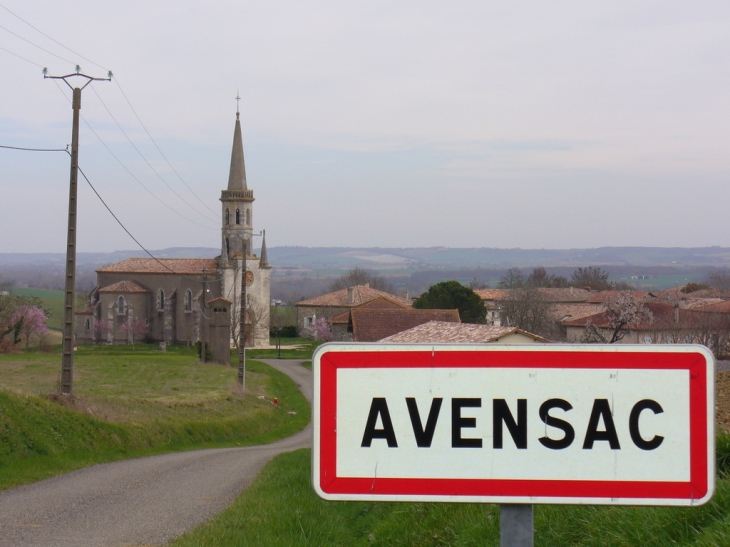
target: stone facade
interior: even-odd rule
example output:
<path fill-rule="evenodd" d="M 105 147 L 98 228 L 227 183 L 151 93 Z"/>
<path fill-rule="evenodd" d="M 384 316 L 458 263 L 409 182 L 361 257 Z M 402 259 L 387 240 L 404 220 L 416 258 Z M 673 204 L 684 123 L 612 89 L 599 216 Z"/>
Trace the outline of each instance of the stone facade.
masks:
<path fill-rule="evenodd" d="M 217 341 L 225 322 L 228 326 L 227 351 L 232 345 L 238 331 L 242 273 L 245 261 L 247 346 L 261 347 L 269 344 L 270 267 L 267 260 L 265 236 L 262 240 L 260 256 L 253 251 L 253 218 L 253 191 L 247 187 L 239 116 L 237 112 L 228 188 L 222 191 L 221 254 L 213 259 L 172 259 L 132 258 L 97 270 L 97 285 L 90 295 L 89 308 L 76 314 L 76 341 L 83 343 L 131 343 L 134 320 L 142 318 L 148 325 L 146 339 L 168 343 L 191 343 L 207 339 L 214 332 Z M 227 309 L 228 319 L 224 322 L 220 316 L 222 307 Z M 222 306 L 215 304 L 216 299 L 223 299 L 229 304 Z"/>

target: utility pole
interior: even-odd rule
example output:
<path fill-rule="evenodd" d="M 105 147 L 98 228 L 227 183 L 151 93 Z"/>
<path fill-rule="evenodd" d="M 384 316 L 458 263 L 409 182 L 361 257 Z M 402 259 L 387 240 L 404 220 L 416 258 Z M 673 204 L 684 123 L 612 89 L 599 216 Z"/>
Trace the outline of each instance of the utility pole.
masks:
<path fill-rule="evenodd" d="M 241 297 L 239 319 L 239 340 L 238 363 L 238 382 L 242 388 L 242 392 L 245 393 L 245 346 L 246 334 L 245 329 L 246 307 L 247 265 L 247 245 L 245 237 L 242 238 L 242 261 L 241 284 Z"/>
<path fill-rule="evenodd" d="M 81 73 L 80 67 L 76 64 L 76 72 L 65 76 L 48 76 L 46 67 L 42 70 L 44 78 L 63 80 L 73 91 L 72 105 L 73 113 L 69 199 L 66 264 L 63 348 L 61 379 L 61 395 L 71 395 L 73 386 L 74 330 L 75 282 L 77 206 L 78 145 L 79 122 L 81 99 L 81 91 L 93 81 L 110 81 L 113 75 L 110 70 L 106 78 L 95 78 Z M 74 87 L 66 80 L 73 77 L 80 77 L 88 79 L 82 87 Z"/>

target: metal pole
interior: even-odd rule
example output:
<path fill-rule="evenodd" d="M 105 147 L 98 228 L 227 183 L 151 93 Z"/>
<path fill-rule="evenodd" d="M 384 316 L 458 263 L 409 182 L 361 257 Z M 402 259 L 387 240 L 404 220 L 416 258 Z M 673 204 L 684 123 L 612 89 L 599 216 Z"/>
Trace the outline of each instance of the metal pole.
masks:
<path fill-rule="evenodd" d="M 281 359 L 281 349 L 280 336 L 281 326 L 277 327 L 277 348 L 278 352 L 277 359 Z"/>
<path fill-rule="evenodd" d="M 67 240 L 64 318 L 63 347 L 61 379 L 61 393 L 65 395 L 71 395 L 73 384 L 74 336 L 75 278 L 76 243 L 78 154 L 79 115 L 81 98 L 81 89 L 77 87 L 73 89 L 72 109 L 73 113 L 69 202 Z"/>
<path fill-rule="evenodd" d="M 534 539 L 533 505 L 523 504 L 500 504 L 500 547 L 534 547 Z"/>
<path fill-rule="evenodd" d="M 246 285 L 247 249 L 245 237 L 242 237 L 242 260 L 241 283 L 241 297 L 239 315 L 239 346 L 238 379 L 239 385 L 242 385 L 242 390 L 245 394 L 245 340 L 246 336 L 245 329 L 246 305 Z"/>

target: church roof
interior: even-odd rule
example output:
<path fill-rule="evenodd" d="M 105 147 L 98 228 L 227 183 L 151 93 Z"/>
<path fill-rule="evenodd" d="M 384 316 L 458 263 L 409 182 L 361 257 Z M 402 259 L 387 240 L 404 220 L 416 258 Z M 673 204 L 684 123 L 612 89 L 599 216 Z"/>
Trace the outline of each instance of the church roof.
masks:
<path fill-rule="evenodd" d="M 215 259 L 163 259 L 141 258 L 130 258 L 125 260 L 97 269 L 97 273 L 145 273 L 189 275 L 201 275 L 206 271 L 212 274 L 216 269 L 217 265 Z"/>
<path fill-rule="evenodd" d="M 227 191 L 242 191 L 247 190 L 247 186 L 241 130 L 239 114 L 237 111 L 235 125 L 228 184 Z"/>
<path fill-rule="evenodd" d="M 103 293 L 149 293 L 150 291 L 146 288 L 135 282 L 130 280 L 124 280 L 99 289 L 98 292 Z"/>

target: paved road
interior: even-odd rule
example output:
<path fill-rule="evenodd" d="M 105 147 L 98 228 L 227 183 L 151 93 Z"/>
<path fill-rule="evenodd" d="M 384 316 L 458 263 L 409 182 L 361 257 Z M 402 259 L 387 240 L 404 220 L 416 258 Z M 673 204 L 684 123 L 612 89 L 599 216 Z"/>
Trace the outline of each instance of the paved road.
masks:
<path fill-rule="evenodd" d="M 277 454 L 311 445 L 311 423 L 304 431 L 274 444 L 251 447 L 203 450 L 170 454 L 99 465 L 22 487 L 0 493 L 0 546 L 57 547 L 106 547 L 163 544 L 206 521 L 227 507 L 252 481 L 267 462 Z M 263 360 L 292 377 L 308 400 L 312 401 L 312 374 L 295 360 Z"/>

